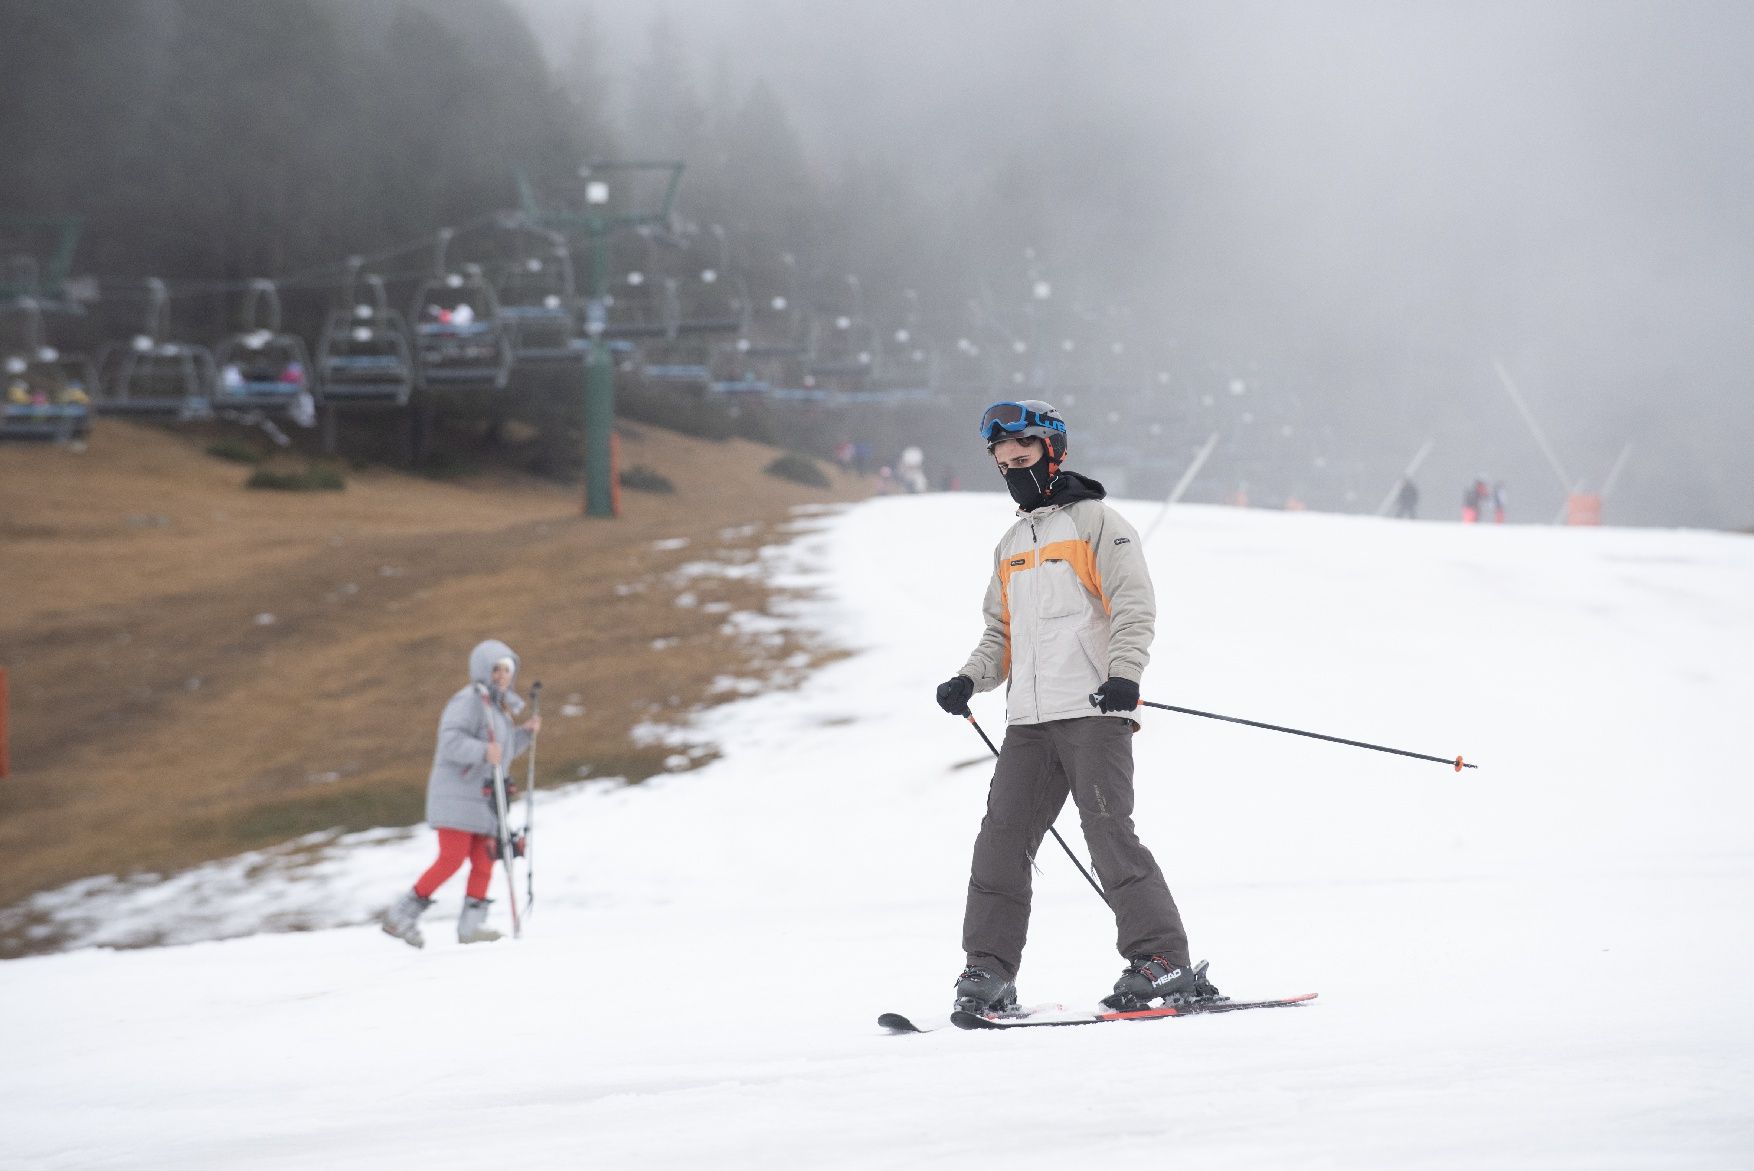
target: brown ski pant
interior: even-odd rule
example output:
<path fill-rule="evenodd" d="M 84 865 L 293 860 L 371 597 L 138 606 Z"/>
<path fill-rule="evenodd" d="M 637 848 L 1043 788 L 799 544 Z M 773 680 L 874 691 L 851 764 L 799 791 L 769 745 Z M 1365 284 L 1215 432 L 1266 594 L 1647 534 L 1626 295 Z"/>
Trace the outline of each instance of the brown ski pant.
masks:
<path fill-rule="evenodd" d="M 1032 891 L 1031 863 L 1070 792 L 1079 812 L 1084 837 L 1116 921 L 1116 947 L 1122 956 L 1161 955 L 1173 965 L 1187 967 L 1190 953 L 1180 914 L 1156 861 L 1137 836 L 1132 819 L 1134 796 L 1130 720 L 1096 716 L 1008 726 L 990 788 L 987 812 L 975 841 L 963 931 L 963 945 L 969 965 L 995 967 L 1014 980 L 1026 941 Z"/>

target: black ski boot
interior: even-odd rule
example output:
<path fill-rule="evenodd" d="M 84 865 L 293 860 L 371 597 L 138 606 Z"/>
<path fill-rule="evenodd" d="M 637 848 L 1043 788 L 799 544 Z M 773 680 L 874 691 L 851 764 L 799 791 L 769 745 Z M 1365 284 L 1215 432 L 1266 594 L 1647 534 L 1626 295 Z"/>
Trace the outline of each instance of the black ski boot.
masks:
<path fill-rule="evenodd" d="M 1153 1006 L 1152 1001 L 1158 1001 L 1163 1006 L 1176 1006 L 1200 1000 L 1219 999 L 1218 991 L 1206 978 L 1207 961 L 1202 961 L 1195 965 L 1175 965 L 1159 954 L 1134 957 L 1115 985 L 1113 993 L 1101 1002 L 1115 1012 L 1139 1011 Z"/>
<path fill-rule="evenodd" d="M 970 964 L 961 974 L 955 986 L 956 993 L 955 1010 L 977 1014 L 991 1014 L 1015 1011 L 1018 1003 L 1014 983 L 987 968 Z"/>

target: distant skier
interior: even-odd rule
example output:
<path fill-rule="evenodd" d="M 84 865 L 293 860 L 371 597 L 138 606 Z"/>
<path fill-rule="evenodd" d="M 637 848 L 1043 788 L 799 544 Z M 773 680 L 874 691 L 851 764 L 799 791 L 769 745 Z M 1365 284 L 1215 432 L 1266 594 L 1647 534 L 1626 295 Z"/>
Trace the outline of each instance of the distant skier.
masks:
<path fill-rule="evenodd" d="M 488 639 L 472 649 L 469 661 L 470 683 L 451 697 L 442 714 L 428 783 L 426 821 L 438 831 L 439 857 L 383 917 L 382 930 L 418 948 L 425 946 L 417 921 L 432 904 L 434 894 L 467 860 L 471 867 L 458 929 L 460 943 L 497 941 L 501 933 L 484 925 L 491 901 L 487 898 L 499 844 L 499 823 L 493 787 L 494 765 L 507 766 L 528 747 L 541 726 L 538 715 L 519 728 L 513 721 L 525 704 L 511 688 L 520 660 L 504 642 Z"/>
<path fill-rule="evenodd" d="M 1476 523 L 1481 520 L 1491 496 L 1491 490 L 1485 477 L 1480 475 L 1472 481 L 1464 492 L 1462 516 L 1463 523 Z"/>
<path fill-rule="evenodd" d="M 1394 514 L 1396 518 L 1415 519 L 1419 495 L 1418 488 L 1411 478 L 1403 476 L 1396 497 L 1396 508 Z"/>
<path fill-rule="evenodd" d="M 929 491 L 929 483 L 925 472 L 923 451 L 916 446 L 909 446 L 902 451 L 896 466 L 896 480 L 907 493 L 920 494 Z"/>
<path fill-rule="evenodd" d="M 1117 947 L 1128 963 L 1106 1004 L 1131 1009 L 1157 999 L 1216 997 L 1218 992 L 1192 968 L 1182 919 L 1161 871 L 1133 826 L 1132 719 L 1155 625 L 1155 596 L 1136 530 L 1102 502 L 1106 493 L 1100 483 L 1061 467 L 1067 445 L 1067 425 L 1051 405 L 1039 400 L 994 403 L 981 417 L 980 433 L 1020 511 L 998 546 L 984 604 L 985 632 L 961 672 L 938 687 L 936 701 L 948 714 L 967 715 L 971 694 L 1007 684 L 1007 726 L 974 849 L 963 930 L 966 965 L 956 984 L 956 1006 L 974 1013 L 1012 1008 L 1030 912 L 1032 860 L 1070 792 L 1116 923 Z"/>
<path fill-rule="evenodd" d="M 1503 481 L 1495 481 L 1491 487 L 1489 496 L 1492 510 L 1494 523 L 1502 524 L 1505 520 L 1505 487 Z"/>

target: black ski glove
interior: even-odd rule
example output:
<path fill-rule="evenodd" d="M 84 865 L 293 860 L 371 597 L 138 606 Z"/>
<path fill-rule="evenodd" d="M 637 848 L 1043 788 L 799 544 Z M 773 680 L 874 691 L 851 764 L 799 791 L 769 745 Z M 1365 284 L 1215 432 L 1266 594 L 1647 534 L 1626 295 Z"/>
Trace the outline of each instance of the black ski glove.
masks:
<path fill-rule="evenodd" d="M 968 702 L 974 691 L 974 683 L 968 676 L 959 674 L 939 685 L 936 691 L 936 702 L 946 713 L 958 716 L 965 716 L 969 714 Z"/>
<path fill-rule="evenodd" d="M 1097 692 L 1092 694 L 1091 701 L 1104 713 L 1126 712 L 1135 710 L 1139 704 L 1139 683 L 1122 677 L 1110 677 Z"/>

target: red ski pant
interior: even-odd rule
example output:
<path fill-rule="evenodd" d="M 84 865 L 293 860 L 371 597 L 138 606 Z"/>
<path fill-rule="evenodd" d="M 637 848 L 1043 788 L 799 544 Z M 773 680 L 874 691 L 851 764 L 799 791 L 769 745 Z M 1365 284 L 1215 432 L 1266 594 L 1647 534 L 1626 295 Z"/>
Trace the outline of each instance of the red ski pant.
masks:
<path fill-rule="evenodd" d="M 466 891 L 469 898 L 486 899 L 490 888 L 496 843 L 494 836 L 446 828 L 439 828 L 439 857 L 414 885 L 415 894 L 424 899 L 431 898 L 434 892 L 458 871 L 466 859 L 471 865 Z"/>

